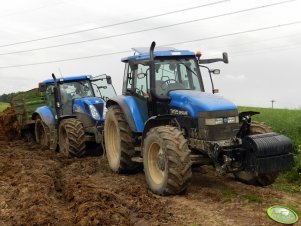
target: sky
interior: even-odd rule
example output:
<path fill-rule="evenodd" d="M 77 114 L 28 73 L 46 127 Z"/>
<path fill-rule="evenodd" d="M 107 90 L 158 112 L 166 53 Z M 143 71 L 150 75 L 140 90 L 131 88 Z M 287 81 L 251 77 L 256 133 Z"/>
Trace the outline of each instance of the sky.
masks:
<path fill-rule="evenodd" d="M 51 77 L 51 72 L 59 76 L 84 75 L 94 75 L 107 74 L 111 76 L 117 93 L 121 94 L 124 66 L 120 59 L 134 53 L 130 51 L 132 47 L 142 46 L 149 47 L 152 41 L 156 41 L 157 45 L 168 46 L 173 43 L 172 47 L 194 51 L 201 50 L 203 59 L 221 57 L 223 51 L 229 54 L 229 64 L 217 63 L 208 65 L 213 69 L 221 69 L 221 74 L 213 77 L 215 86 L 221 92 L 217 95 L 223 96 L 238 105 L 248 106 L 271 107 L 271 100 L 275 100 L 274 107 L 279 108 L 286 108 L 297 109 L 301 108 L 301 96 L 299 88 L 301 84 L 301 0 L 172 0 L 154 0 L 150 1 L 140 0 L 119 1 L 115 0 L 108 1 L 90 0 L 12 0 L 8 1 L 0 0 L 0 94 L 26 90 L 37 87 L 38 83 Z M 63 36 L 18 44 L 16 43 L 120 23 L 147 17 L 153 17 L 147 19 Z M 100 55 L 105 56 L 43 64 L 14 67 L 18 65 L 23 65 Z M 24 52 L 19 52 L 28 50 L 83 41 L 92 39 L 99 39 L 94 41 Z M 211 92 L 208 74 L 203 73 L 206 91 Z M 105 54 L 125 51 L 129 52 L 109 55 Z M 180 10 L 185 10 L 177 13 L 168 13 Z M 232 14 L 238 11 L 244 12 Z"/>

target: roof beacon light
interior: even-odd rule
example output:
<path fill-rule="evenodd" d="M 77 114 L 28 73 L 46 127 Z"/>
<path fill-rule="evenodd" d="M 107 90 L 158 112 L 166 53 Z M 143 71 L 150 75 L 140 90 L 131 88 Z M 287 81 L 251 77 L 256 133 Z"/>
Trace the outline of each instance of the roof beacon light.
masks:
<path fill-rule="evenodd" d="M 199 60 L 202 55 L 201 51 L 196 51 L 196 54 L 195 54 L 198 60 Z"/>

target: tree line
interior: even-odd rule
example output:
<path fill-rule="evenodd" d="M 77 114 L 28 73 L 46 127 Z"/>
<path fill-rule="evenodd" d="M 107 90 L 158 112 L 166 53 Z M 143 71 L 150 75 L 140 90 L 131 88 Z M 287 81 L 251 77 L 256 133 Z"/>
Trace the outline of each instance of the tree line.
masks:
<path fill-rule="evenodd" d="M 13 96 L 14 97 L 17 93 L 19 92 L 15 93 L 11 93 L 5 94 L 0 95 L 0 102 L 5 102 L 10 103 Z"/>

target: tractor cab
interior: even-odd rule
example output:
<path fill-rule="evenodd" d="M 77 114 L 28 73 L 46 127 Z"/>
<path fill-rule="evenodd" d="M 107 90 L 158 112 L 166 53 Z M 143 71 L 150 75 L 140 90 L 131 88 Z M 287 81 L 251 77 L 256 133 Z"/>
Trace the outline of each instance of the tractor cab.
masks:
<path fill-rule="evenodd" d="M 85 112 L 85 105 L 87 105 L 90 110 L 91 114 L 90 115 L 88 110 L 86 113 L 96 120 L 104 121 L 103 112 L 104 107 L 106 101 L 116 95 L 116 93 L 113 86 L 112 87 L 111 77 L 106 75 L 102 75 L 94 77 L 87 75 L 56 79 L 52 79 L 46 80 L 39 84 L 41 93 L 45 91 L 46 103 L 54 114 L 61 117 L 77 113 L 81 113 Z"/>
<path fill-rule="evenodd" d="M 222 111 L 225 104 L 228 105 L 228 109 L 236 110 L 236 106 L 228 101 L 220 98 L 209 93 L 205 93 L 204 85 L 200 69 L 200 67 L 207 69 L 211 80 L 213 94 L 216 92 L 212 80 L 211 74 L 218 74 L 219 70 L 212 70 L 202 64 L 205 64 L 220 61 L 228 63 L 228 58 L 226 53 L 223 54 L 223 58 L 206 60 L 206 59 L 200 60 L 201 53 L 196 53 L 186 50 L 180 50 L 170 47 L 157 47 L 156 50 L 144 48 L 132 48 L 135 52 L 134 56 L 127 57 L 122 59 L 125 64 L 125 72 L 123 84 L 123 96 L 130 96 L 137 105 L 139 105 L 139 110 L 144 124 L 148 118 L 153 116 L 173 114 L 183 114 L 197 117 L 198 111 L 208 111 L 208 108 L 212 108 L 211 111 L 216 110 L 220 107 Z M 185 99 L 194 102 L 182 104 Z M 224 105 L 216 105 L 216 101 L 224 103 Z M 208 102 L 209 97 L 212 101 Z"/>
<path fill-rule="evenodd" d="M 204 87 L 197 61 L 193 52 L 183 50 L 179 50 L 169 47 L 158 47 L 154 53 L 155 59 L 150 59 L 150 55 L 149 50 L 142 48 L 133 48 L 137 55 L 122 59 L 122 61 L 127 64 L 125 69 L 126 73 L 123 86 L 123 95 L 133 95 L 138 102 L 148 102 L 149 108 L 148 114 L 151 116 L 161 114 L 168 114 L 169 110 L 166 105 L 170 100 L 170 92 L 177 90 L 191 90 L 204 92 Z M 152 63 L 154 67 L 150 67 Z"/>

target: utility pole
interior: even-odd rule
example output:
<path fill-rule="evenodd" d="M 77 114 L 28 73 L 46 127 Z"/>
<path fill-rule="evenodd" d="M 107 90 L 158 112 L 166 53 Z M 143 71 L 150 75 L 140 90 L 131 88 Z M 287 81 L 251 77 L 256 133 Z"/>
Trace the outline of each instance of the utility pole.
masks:
<path fill-rule="evenodd" d="M 274 108 L 274 104 L 276 101 L 275 100 L 271 100 L 272 106 L 272 110 Z"/>

